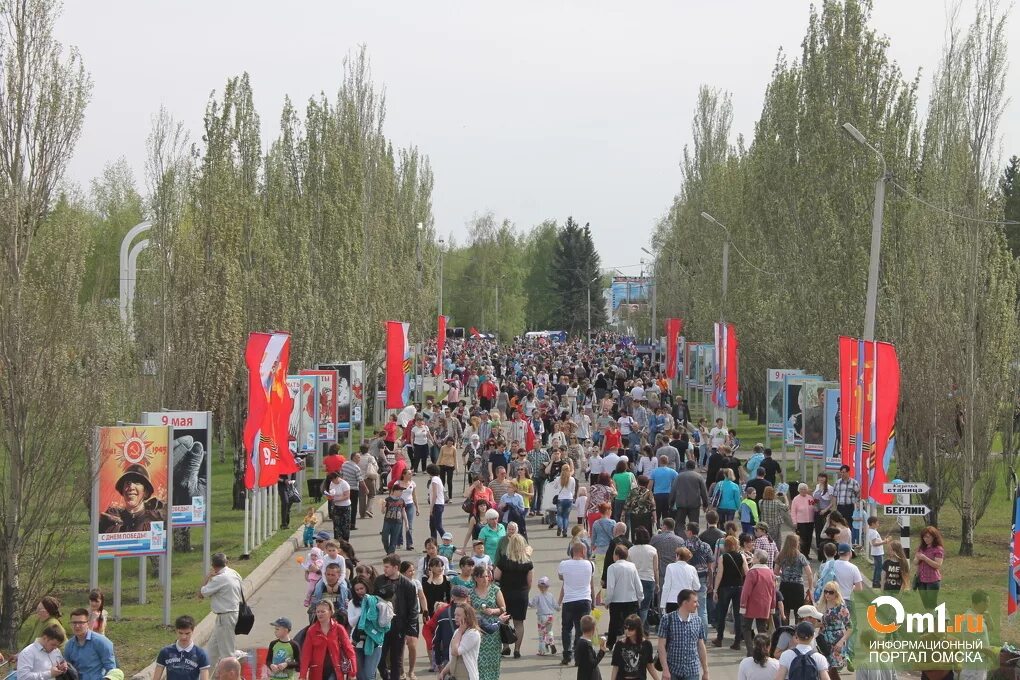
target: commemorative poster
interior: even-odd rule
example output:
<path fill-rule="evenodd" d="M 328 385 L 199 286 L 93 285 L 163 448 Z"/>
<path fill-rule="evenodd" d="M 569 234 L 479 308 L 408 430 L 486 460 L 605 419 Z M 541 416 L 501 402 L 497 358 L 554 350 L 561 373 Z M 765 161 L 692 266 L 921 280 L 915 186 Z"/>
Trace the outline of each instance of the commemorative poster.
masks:
<path fill-rule="evenodd" d="M 338 375 L 337 392 L 337 426 L 338 432 L 349 432 L 351 428 L 352 410 L 352 378 L 351 380 L 352 369 L 350 363 L 345 363 L 337 366 Z"/>
<path fill-rule="evenodd" d="M 703 346 L 703 351 L 701 355 L 702 364 L 701 373 L 701 386 L 704 393 L 710 394 L 714 386 L 715 360 L 715 348 L 711 345 L 707 344 Z"/>
<path fill-rule="evenodd" d="M 364 387 L 364 361 L 355 361 L 350 363 L 351 395 L 351 425 L 363 425 Z"/>
<path fill-rule="evenodd" d="M 821 459 L 824 455 L 824 428 L 826 391 L 834 388 L 838 389 L 838 382 L 817 380 L 806 382 L 802 385 L 800 396 L 803 418 L 803 440 L 805 457 L 815 459 Z"/>
<path fill-rule="evenodd" d="M 841 436 L 840 425 L 840 390 L 838 387 L 833 389 L 826 389 L 824 407 L 824 445 L 823 456 L 825 470 L 838 470 L 842 464 Z"/>
<path fill-rule="evenodd" d="M 318 376 L 318 412 L 319 432 L 318 436 L 319 442 L 337 442 L 337 396 L 336 387 L 338 380 L 338 373 L 335 366 L 320 366 L 315 370 L 300 370 L 299 375 Z"/>
<path fill-rule="evenodd" d="M 804 374 L 802 369 L 767 369 L 767 411 L 766 415 L 768 435 L 783 435 L 784 429 L 783 401 L 784 397 L 784 380 L 786 376 Z"/>
<path fill-rule="evenodd" d="M 793 375 L 784 377 L 784 402 L 783 406 L 784 438 L 785 444 L 794 446 L 803 444 L 803 409 L 801 399 L 803 383 L 822 380 L 821 376 L 815 375 Z"/>
<path fill-rule="evenodd" d="M 170 455 L 173 481 L 171 497 L 172 524 L 174 528 L 204 526 L 207 522 L 207 508 L 211 499 L 209 495 L 209 481 L 211 473 L 211 420 L 209 412 L 185 411 L 169 411 L 165 412 L 148 412 L 141 414 L 144 425 L 171 426 Z"/>
<path fill-rule="evenodd" d="M 98 428 L 98 451 L 94 459 L 97 466 L 93 491 L 93 506 L 98 513 L 98 530 L 95 540 L 99 559 L 115 557 L 165 554 L 167 547 L 168 491 L 171 482 L 169 460 L 169 427 L 158 426 L 131 425 Z"/>
<path fill-rule="evenodd" d="M 288 375 L 287 380 L 287 385 L 293 404 L 288 427 L 288 441 L 292 446 L 294 453 L 314 453 L 318 447 L 318 425 L 319 419 L 318 376 L 310 375 Z"/>

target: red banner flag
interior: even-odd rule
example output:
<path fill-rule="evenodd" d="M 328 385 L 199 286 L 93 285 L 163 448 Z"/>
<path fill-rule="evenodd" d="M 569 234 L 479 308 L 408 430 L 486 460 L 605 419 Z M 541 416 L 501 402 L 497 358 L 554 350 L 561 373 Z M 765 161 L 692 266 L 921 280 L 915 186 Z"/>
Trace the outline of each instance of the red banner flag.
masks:
<path fill-rule="evenodd" d="M 286 333 L 250 333 L 246 347 L 245 358 L 249 376 L 248 416 L 244 428 L 244 445 L 248 456 L 245 474 L 246 489 L 263 488 L 276 484 L 280 476 L 295 473 L 299 468 L 289 448 L 289 424 L 292 407 L 292 399 L 286 383 L 288 369 L 290 336 Z"/>
<path fill-rule="evenodd" d="M 443 353 L 445 345 L 447 317 L 443 315 L 438 315 L 438 323 L 436 360 L 434 370 L 434 376 L 440 376 L 443 374 Z"/>
<path fill-rule="evenodd" d="M 481 336 L 478 330 L 474 327 L 470 327 L 469 331 L 470 335 L 474 338 L 480 338 Z"/>
<path fill-rule="evenodd" d="M 679 336 L 682 330 L 683 323 L 681 319 L 677 318 L 668 318 L 665 323 L 666 341 L 666 378 L 673 379 L 677 378 Z"/>
<path fill-rule="evenodd" d="M 714 323 L 716 369 L 713 376 L 712 401 L 715 405 L 725 408 L 736 408 L 739 403 L 738 358 L 738 342 L 733 324 L 720 322 Z"/>
<path fill-rule="evenodd" d="M 892 504 L 895 496 L 883 492 L 882 485 L 888 482 L 887 470 L 891 462 L 895 446 L 895 418 L 899 400 L 900 373 L 896 349 L 891 343 L 861 340 L 842 336 L 839 340 L 840 374 L 840 406 L 839 410 L 843 464 L 850 466 L 852 476 L 860 482 L 862 498 L 869 499 L 881 504 Z"/>
<path fill-rule="evenodd" d="M 411 354 L 408 338 L 409 322 L 387 321 L 386 363 L 386 409 L 402 409 L 410 402 L 410 394 Z"/>

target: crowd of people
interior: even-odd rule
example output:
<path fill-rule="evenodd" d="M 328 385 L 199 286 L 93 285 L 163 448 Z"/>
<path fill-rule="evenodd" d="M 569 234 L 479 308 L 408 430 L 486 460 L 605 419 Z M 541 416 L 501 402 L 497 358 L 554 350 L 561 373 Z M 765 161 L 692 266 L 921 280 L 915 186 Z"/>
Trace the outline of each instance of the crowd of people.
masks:
<path fill-rule="evenodd" d="M 852 594 L 865 587 L 865 577 L 850 558 L 862 553 L 873 566 L 869 586 L 891 591 L 913 587 L 931 595 L 938 590 L 944 553 L 938 529 L 924 528 L 921 547 L 909 561 L 895 537 L 881 537 L 875 517 L 852 527 L 862 514 L 860 487 L 845 467 L 831 486 L 827 473 L 790 491 L 782 464 L 760 443 L 744 455 L 737 432 L 722 420 L 692 420 L 687 403 L 653 363 L 621 338 L 603 334 L 590 342 L 514 342 L 506 346 L 475 339 L 448 341 L 442 362 L 444 394 L 390 417 L 349 459 L 333 446 L 323 460 L 332 531 L 320 529 L 314 510 L 304 517 L 305 623 L 278 617 L 262 675 L 276 680 L 381 679 L 416 680 L 420 658 L 441 678 L 498 679 L 502 666 L 530 653 L 524 639 L 537 639 L 536 653 L 576 667 L 578 679 L 600 678 L 599 663 L 608 653 L 616 680 L 708 677 L 709 649 L 725 645 L 747 656 L 740 665 L 740 678 L 799 678 L 810 663 L 816 677 L 836 677 L 851 664 Z M 242 597 L 240 576 L 217 554 L 200 594 L 209 598 L 217 620 L 211 642 L 204 651 L 190 642 L 195 623 L 187 616 L 176 620 L 177 641 L 159 652 L 156 680 L 205 680 L 210 668 L 232 660 L 235 626 Z M 360 560 L 351 541 L 358 522 L 380 515 L 381 564 Z M 53 612 L 42 604 L 33 658 L 47 656 L 64 637 Z M 537 574 L 532 547 L 537 534 L 562 541 L 563 554 L 554 574 Z M 80 645 L 106 649 L 92 610 L 75 610 L 71 621 L 76 636 L 82 618 L 94 636 Z M 76 658 L 72 640 L 44 671 L 55 678 Z M 115 666 L 111 644 L 107 661 L 85 680 L 99 680 Z"/>

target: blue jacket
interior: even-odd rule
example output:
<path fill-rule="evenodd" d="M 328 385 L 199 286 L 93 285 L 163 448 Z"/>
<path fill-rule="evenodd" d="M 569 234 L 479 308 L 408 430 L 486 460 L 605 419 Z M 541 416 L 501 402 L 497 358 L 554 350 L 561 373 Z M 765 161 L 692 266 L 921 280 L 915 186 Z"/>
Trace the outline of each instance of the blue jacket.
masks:
<path fill-rule="evenodd" d="M 720 493 L 719 508 L 725 510 L 737 510 L 742 500 L 740 488 L 736 483 L 727 479 L 725 479 L 717 483 Z"/>
<path fill-rule="evenodd" d="M 64 648 L 64 657 L 78 672 L 81 680 L 102 680 L 107 673 L 117 667 L 112 642 L 103 635 L 90 630 L 86 635 L 84 644 L 80 644 L 75 636 L 71 636 L 67 641 Z"/>

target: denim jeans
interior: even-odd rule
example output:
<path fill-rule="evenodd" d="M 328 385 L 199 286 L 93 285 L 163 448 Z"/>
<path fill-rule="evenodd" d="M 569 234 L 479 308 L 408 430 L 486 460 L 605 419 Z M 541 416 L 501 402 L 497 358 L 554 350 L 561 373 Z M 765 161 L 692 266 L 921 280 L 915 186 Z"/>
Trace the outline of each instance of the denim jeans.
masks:
<path fill-rule="evenodd" d="M 433 504 L 430 516 L 429 527 L 430 537 L 436 538 L 437 542 L 441 540 L 445 530 L 443 526 L 443 516 L 445 505 L 441 504 Z"/>
<path fill-rule="evenodd" d="M 650 581 L 642 580 L 643 597 L 639 609 L 639 615 L 643 623 L 646 623 L 647 619 L 647 614 L 653 603 L 655 594 L 655 581 Z"/>
<path fill-rule="evenodd" d="M 569 661 L 572 657 L 575 641 L 580 635 L 580 623 L 582 617 L 591 613 L 592 605 L 590 599 L 570 602 L 564 602 L 561 606 L 561 617 L 562 621 L 561 636 L 563 651 L 563 657 Z"/>
<path fill-rule="evenodd" d="M 709 456 L 709 451 L 706 443 L 702 442 L 698 447 L 699 455 L 699 467 L 707 467 Z"/>
<path fill-rule="evenodd" d="M 884 555 L 872 555 L 874 564 L 873 566 L 872 587 L 875 588 L 880 588 L 881 575 L 884 562 Z"/>
<path fill-rule="evenodd" d="M 561 529 L 564 534 L 566 534 L 569 528 L 569 518 L 570 512 L 573 506 L 573 499 L 559 499 L 558 504 L 558 510 L 556 520 L 558 528 Z"/>
<path fill-rule="evenodd" d="M 698 592 L 698 612 L 704 626 L 706 633 L 709 631 L 709 622 L 707 600 L 707 575 L 705 576 L 699 576 L 700 586 Z"/>
<path fill-rule="evenodd" d="M 384 551 L 387 555 L 395 552 L 401 538 L 402 530 L 402 523 L 397 520 L 384 520 L 381 533 L 383 547 Z"/>
<path fill-rule="evenodd" d="M 357 680 L 375 680 L 377 673 L 377 668 L 381 659 L 382 651 L 382 645 L 377 645 L 371 654 L 366 656 L 362 648 L 356 649 L 357 672 L 356 676 Z"/>
<path fill-rule="evenodd" d="M 616 521 L 622 521 L 623 509 L 625 503 L 625 499 L 614 499 L 612 502 L 612 513 L 611 517 Z"/>
<path fill-rule="evenodd" d="M 536 512 L 540 511 L 542 502 L 542 496 L 546 480 L 541 476 L 533 481 L 533 495 L 531 501 L 531 511 Z"/>
<path fill-rule="evenodd" d="M 404 544 L 409 550 L 413 545 L 413 537 L 412 532 L 415 514 L 416 514 L 416 507 L 412 502 L 405 505 L 407 517 L 406 540 Z"/>

